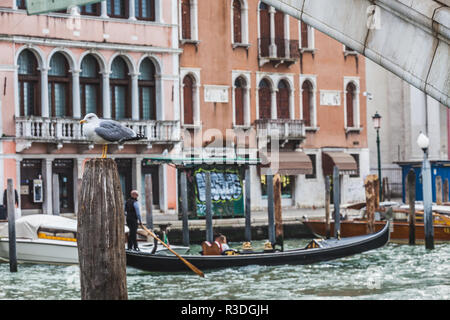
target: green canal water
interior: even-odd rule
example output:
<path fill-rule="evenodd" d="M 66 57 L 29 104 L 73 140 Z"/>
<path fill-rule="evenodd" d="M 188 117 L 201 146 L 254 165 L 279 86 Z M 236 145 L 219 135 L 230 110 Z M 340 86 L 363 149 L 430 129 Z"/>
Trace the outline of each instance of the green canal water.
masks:
<path fill-rule="evenodd" d="M 205 271 L 206 277 L 201 278 L 192 273 L 165 274 L 144 272 L 133 268 L 127 268 L 127 282 L 129 298 L 137 300 L 146 299 L 187 299 L 191 300 L 212 299 L 260 299 L 269 300 L 284 299 L 288 300 L 309 299 L 428 299 L 450 300 L 450 244 L 437 244 L 435 250 L 429 251 L 422 245 L 412 246 L 391 244 L 382 248 L 353 256 L 332 261 L 302 266 L 279 266 L 273 267 L 251 266 L 213 271 Z M 79 266 L 71 266 L 18 264 L 18 273 L 10 273 L 8 264 L 2 263 L 0 267 L 0 299 L 61 300 L 80 299 Z M 305 240 L 287 240 L 286 248 L 295 248 L 305 244 Z M 200 246 L 193 246 L 191 252 L 199 252 Z M 255 247 L 263 243 L 254 243 Z"/>

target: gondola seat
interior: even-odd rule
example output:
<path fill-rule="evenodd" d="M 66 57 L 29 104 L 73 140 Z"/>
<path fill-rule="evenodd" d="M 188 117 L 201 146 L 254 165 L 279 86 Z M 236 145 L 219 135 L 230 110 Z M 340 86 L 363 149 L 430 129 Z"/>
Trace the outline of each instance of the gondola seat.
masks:
<path fill-rule="evenodd" d="M 221 251 L 220 245 L 216 242 L 211 243 L 207 241 L 203 241 L 201 245 L 202 249 L 202 255 L 221 255 L 222 252 Z"/>

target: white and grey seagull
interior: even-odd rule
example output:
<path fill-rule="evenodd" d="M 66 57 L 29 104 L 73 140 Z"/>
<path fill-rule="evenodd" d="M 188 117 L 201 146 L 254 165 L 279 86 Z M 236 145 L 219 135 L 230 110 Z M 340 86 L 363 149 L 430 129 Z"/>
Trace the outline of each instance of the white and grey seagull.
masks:
<path fill-rule="evenodd" d="M 88 139 L 96 144 L 103 144 L 102 158 L 106 158 L 108 144 L 117 143 L 121 144 L 127 141 L 146 139 L 146 137 L 136 133 L 136 132 L 116 121 L 110 120 L 99 119 L 97 115 L 93 113 L 88 113 L 80 123 L 80 124 L 84 124 L 83 129 L 84 134 Z"/>

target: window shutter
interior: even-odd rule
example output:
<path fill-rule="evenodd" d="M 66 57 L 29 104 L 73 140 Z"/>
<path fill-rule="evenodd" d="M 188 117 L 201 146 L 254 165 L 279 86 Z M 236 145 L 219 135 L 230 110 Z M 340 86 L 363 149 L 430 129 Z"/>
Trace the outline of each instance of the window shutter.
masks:
<path fill-rule="evenodd" d="M 284 82 L 285 81 L 281 81 L 279 86 L 277 94 L 277 118 L 280 119 L 289 119 L 289 89 Z"/>
<path fill-rule="evenodd" d="M 181 8 L 182 12 L 182 38 L 185 39 L 191 39 L 191 24 L 190 1 L 188 0 L 182 0 L 182 4 Z"/>
<path fill-rule="evenodd" d="M 193 80 L 190 76 L 186 76 L 183 81 L 183 97 L 184 119 L 184 124 L 194 124 L 193 117 Z"/>
<path fill-rule="evenodd" d="M 271 117 L 271 92 L 270 87 L 266 80 L 263 80 L 260 85 L 259 92 L 259 118 L 262 119 L 270 119 Z"/>
<path fill-rule="evenodd" d="M 241 4 L 239 0 L 234 0 L 233 3 L 233 23 L 234 39 L 234 43 L 242 43 L 242 31 Z"/>
<path fill-rule="evenodd" d="M 301 24 L 301 47 L 304 48 L 309 48 L 308 30 L 308 28 L 307 24 L 302 21 Z"/>
<path fill-rule="evenodd" d="M 302 86 L 302 104 L 303 118 L 304 122 L 307 127 L 311 126 L 311 111 L 312 105 L 311 103 L 312 87 L 309 81 L 304 81 L 304 82 Z"/>
<path fill-rule="evenodd" d="M 346 103 L 347 121 L 347 127 L 354 127 L 354 93 L 355 89 L 354 85 L 351 83 L 347 85 L 346 92 L 347 90 L 346 97 Z"/>

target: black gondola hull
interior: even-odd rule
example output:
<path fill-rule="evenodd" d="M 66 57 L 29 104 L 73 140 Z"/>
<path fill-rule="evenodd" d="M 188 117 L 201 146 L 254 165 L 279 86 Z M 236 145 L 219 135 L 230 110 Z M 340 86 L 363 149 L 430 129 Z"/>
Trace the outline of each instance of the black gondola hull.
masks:
<path fill-rule="evenodd" d="M 323 241 L 324 247 L 311 249 L 301 249 L 289 250 L 282 252 L 245 254 L 229 256 L 224 255 L 218 256 L 183 255 L 184 258 L 201 270 L 206 270 L 253 265 L 271 266 L 280 265 L 296 265 L 309 264 L 341 258 L 379 248 L 385 245 L 389 240 L 389 223 L 387 223 L 383 229 L 377 233 L 369 235 L 348 238 L 344 238 L 340 240 L 332 239 Z M 175 256 L 166 256 L 126 250 L 127 265 L 142 270 L 154 272 L 174 272 L 191 271 L 180 259 Z"/>

